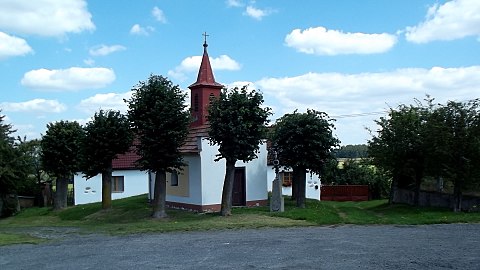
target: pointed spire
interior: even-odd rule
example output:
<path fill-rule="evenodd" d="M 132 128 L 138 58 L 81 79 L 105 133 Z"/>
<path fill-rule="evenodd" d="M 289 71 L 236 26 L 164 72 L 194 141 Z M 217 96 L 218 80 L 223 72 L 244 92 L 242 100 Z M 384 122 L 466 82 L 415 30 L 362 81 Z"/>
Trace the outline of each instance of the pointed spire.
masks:
<path fill-rule="evenodd" d="M 222 87 L 222 85 L 216 82 L 215 81 L 208 54 L 207 49 L 208 45 L 207 42 L 207 38 L 209 35 L 205 32 L 203 35 L 205 39 L 204 40 L 204 45 L 203 43 L 204 50 L 201 63 L 199 70 L 198 76 L 197 77 L 197 81 L 193 84 L 189 86 L 189 88 L 193 87 L 202 86 L 207 86 Z"/>

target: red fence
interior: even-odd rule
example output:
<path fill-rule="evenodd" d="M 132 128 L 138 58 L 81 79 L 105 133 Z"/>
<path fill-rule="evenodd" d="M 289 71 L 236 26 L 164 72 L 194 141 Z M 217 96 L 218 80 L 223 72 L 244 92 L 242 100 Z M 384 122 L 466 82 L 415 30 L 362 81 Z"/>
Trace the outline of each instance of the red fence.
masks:
<path fill-rule="evenodd" d="M 367 201 L 369 198 L 369 190 L 368 185 L 334 185 L 330 186 L 321 186 L 321 200 L 324 201 Z"/>

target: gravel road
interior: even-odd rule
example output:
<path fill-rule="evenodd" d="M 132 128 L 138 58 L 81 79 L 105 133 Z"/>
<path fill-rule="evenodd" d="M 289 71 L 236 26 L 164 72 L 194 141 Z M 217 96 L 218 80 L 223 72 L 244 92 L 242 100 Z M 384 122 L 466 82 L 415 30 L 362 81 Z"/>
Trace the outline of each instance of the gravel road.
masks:
<path fill-rule="evenodd" d="M 480 269 L 480 224 L 450 224 L 451 225 L 405 226 L 351 226 L 245 230 L 236 230 L 132 235 L 128 236 L 82 235 L 71 229 L 51 241 L 36 245 L 17 245 L 0 247 L 0 269 L 406 269 Z"/>

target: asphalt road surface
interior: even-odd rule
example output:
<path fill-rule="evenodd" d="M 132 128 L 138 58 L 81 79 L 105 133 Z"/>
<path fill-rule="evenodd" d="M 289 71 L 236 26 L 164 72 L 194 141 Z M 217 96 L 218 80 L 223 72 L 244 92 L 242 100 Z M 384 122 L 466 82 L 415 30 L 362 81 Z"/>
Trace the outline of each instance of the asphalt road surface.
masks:
<path fill-rule="evenodd" d="M 34 245 L 17 245 L 0 247 L 0 269 L 26 269 L 30 270 L 45 269 L 240 269 L 480 269 L 480 224 L 452 224 L 450 225 L 404 226 L 353 226 L 242 230 L 148 234 L 125 236 L 85 235 L 73 232 L 58 233 L 56 239 L 42 244 Z"/>

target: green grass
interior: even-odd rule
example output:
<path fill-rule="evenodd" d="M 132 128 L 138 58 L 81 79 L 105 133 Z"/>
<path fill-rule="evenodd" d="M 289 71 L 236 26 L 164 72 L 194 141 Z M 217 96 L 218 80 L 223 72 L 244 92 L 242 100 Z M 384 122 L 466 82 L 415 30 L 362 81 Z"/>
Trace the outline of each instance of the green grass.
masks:
<path fill-rule="evenodd" d="M 77 227 L 83 232 L 94 232 L 112 234 L 128 234 L 156 232 L 241 229 L 271 227 L 309 226 L 353 224 L 363 225 L 376 224 L 403 224 L 407 225 L 420 224 L 453 223 L 480 223 L 480 213 L 454 213 L 447 209 L 435 208 L 422 208 L 403 205 L 388 205 L 386 200 L 379 200 L 363 202 L 336 202 L 307 200 L 307 208 L 303 209 L 296 208 L 293 201 L 285 197 L 285 213 L 270 213 L 268 207 L 244 208 L 234 208 L 232 217 L 222 217 L 214 213 L 195 213 L 187 211 L 169 209 L 166 213 L 170 216 L 164 220 L 154 220 L 150 218 L 151 210 L 147 203 L 146 196 L 142 195 L 134 197 L 113 201 L 113 206 L 111 210 L 105 211 L 101 210 L 101 203 L 96 203 L 71 207 L 61 211 L 52 211 L 46 208 L 31 208 L 24 210 L 16 216 L 0 220 L 0 244 L 29 243 L 42 240 L 30 237 L 25 231 L 35 232 L 40 227 Z"/>
<path fill-rule="evenodd" d="M 46 240 L 30 236 L 25 234 L 5 233 L 0 232 L 0 246 L 4 245 L 19 244 L 37 244 L 42 242 Z"/>

